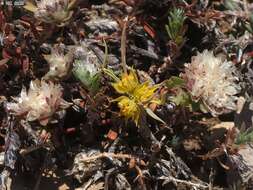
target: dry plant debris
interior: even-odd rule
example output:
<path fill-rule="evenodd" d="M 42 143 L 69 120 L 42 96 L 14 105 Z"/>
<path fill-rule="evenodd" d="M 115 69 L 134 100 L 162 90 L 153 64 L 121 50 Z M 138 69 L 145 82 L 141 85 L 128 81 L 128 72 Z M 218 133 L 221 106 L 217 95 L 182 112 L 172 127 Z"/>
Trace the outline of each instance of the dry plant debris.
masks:
<path fill-rule="evenodd" d="M 251 144 L 253 140 L 253 70 L 252 62 L 253 52 L 253 1 L 246 0 L 94 0 L 0 0 L 0 166 L 0 190 L 23 190 L 66 189 L 89 190 L 93 189 L 118 190 L 151 190 L 156 189 L 191 190 L 253 190 L 253 164 Z"/>

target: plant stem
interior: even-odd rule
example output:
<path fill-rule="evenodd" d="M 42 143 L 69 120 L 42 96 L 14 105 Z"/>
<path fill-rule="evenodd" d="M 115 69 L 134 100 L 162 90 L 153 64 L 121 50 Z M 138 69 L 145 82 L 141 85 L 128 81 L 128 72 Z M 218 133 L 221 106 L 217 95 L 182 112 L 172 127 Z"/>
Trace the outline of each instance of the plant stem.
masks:
<path fill-rule="evenodd" d="M 126 31 L 128 24 L 128 16 L 126 20 L 124 23 L 122 31 L 121 40 L 121 52 L 122 66 L 124 73 L 127 73 L 127 69 L 126 58 Z"/>

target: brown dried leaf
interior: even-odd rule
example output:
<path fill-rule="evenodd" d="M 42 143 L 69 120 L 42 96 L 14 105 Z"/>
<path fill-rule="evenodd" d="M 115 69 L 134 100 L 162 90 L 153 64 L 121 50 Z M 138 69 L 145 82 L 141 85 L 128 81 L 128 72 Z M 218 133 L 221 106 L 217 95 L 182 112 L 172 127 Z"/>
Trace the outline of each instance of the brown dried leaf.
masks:
<path fill-rule="evenodd" d="M 57 188 L 59 189 L 57 190 L 69 190 L 71 188 L 65 183 L 63 184 Z"/>
<path fill-rule="evenodd" d="M 5 58 L 5 59 L 0 60 L 0 71 L 5 71 L 8 67 L 7 63 L 9 60 L 9 58 Z"/>

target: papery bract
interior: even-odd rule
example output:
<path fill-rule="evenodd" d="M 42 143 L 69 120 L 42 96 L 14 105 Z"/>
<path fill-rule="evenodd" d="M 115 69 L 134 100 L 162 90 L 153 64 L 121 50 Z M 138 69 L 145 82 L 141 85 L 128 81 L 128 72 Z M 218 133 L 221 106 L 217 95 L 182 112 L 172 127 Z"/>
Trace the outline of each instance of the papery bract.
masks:
<path fill-rule="evenodd" d="M 220 58 L 214 56 L 212 52 L 206 50 L 202 53 L 198 53 L 198 55 L 193 57 L 191 63 L 185 65 L 185 72 L 181 76 L 186 80 L 186 86 L 192 97 L 196 101 L 202 101 L 207 108 L 210 113 L 215 116 L 221 114 L 230 112 L 236 109 L 237 94 L 239 93 L 241 89 L 238 83 L 239 80 L 237 76 L 236 68 L 233 63 L 228 61 L 224 61 Z"/>

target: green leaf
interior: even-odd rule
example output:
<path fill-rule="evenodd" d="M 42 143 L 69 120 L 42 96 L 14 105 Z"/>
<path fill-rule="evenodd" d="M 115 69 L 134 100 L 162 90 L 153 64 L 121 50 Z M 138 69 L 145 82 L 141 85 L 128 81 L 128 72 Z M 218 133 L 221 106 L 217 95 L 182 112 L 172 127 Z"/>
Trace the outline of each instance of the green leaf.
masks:
<path fill-rule="evenodd" d="M 153 118 L 154 119 L 161 122 L 161 123 L 166 124 L 163 120 L 154 113 L 151 109 L 147 108 L 145 108 L 147 114 Z"/>
<path fill-rule="evenodd" d="M 111 77 L 113 80 L 117 81 L 121 80 L 114 74 L 113 70 L 104 68 L 102 69 L 104 73 Z"/>
<path fill-rule="evenodd" d="M 182 89 L 178 89 L 178 94 L 170 99 L 175 103 L 175 104 L 179 106 L 179 105 L 182 106 L 187 106 L 191 105 L 192 101 L 191 100 L 190 95 L 183 90 Z"/>
<path fill-rule="evenodd" d="M 175 8 L 169 13 L 168 22 L 167 26 L 166 24 L 165 27 L 167 32 L 170 39 L 176 43 L 178 45 L 179 45 L 183 42 L 184 38 L 184 32 L 185 34 L 184 27 L 184 21 L 186 17 L 185 18 L 184 10 Z"/>
<path fill-rule="evenodd" d="M 100 73 L 99 73 L 95 75 L 91 78 L 90 89 L 90 91 L 94 94 L 95 93 L 99 90 L 100 84 Z"/>
<path fill-rule="evenodd" d="M 177 88 L 176 89 L 176 93 L 178 93 L 174 96 L 168 98 L 178 106 L 188 107 L 189 108 L 191 112 L 198 111 L 200 110 L 201 106 L 203 106 L 199 101 L 197 102 L 193 101 L 190 94 L 183 89 L 179 87 Z"/>
<path fill-rule="evenodd" d="M 251 128 L 246 131 L 242 132 L 239 133 L 235 141 L 235 144 L 239 145 L 248 143 L 253 142 L 253 129 Z"/>
<path fill-rule="evenodd" d="M 96 93 L 99 88 L 100 84 L 100 73 L 98 73 L 93 76 L 91 76 L 90 72 L 84 69 L 81 69 L 77 67 L 78 68 L 74 68 L 72 72 L 73 72 L 74 76 L 82 83 L 84 87 L 92 93 Z"/>
<path fill-rule="evenodd" d="M 179 145 L 179 142 L 180 138 L 178 136 L 174 135 L 171 140 L 171 144 L 174 148 L 175 147 Z"/>
<path fill-rule="evenodd" d="M 204 113 L 208 113 L 208 108 L 206 107 L 207 106 L 202 103 L 200 103 L 199 106 L 200 110 Z"/>
<path fill-rule="evenodd" d="M 106 68 L 107 65 L 109 61 L 108 58 L 108 47 L 106 42 L 103 38 L 103 41 L 105 49 L 105 53 L 103 62 L 102 67 L 102 69 Z"/>
<path fill-rule="evenodd" d="M 198 102 L 191 101 L 190 110 L 191 111 L 193 112 L 196 111 L 200 110 L 200 103 Z"/>
<path fill-rule="evenodd" d="M 180 87 L 184 85 L 185 84 L 184 80 L 179 77 L 173 76 L 168 80 L 166 81 L 166 85 L 169 89 L 177 87 Z"/>
<path fill-rule="evenodd" d="M 224 5 L 226 9 L 233 11 L 241 11 L 240 4 L 240 3 L 234 0 L 224 0 Z"/>

